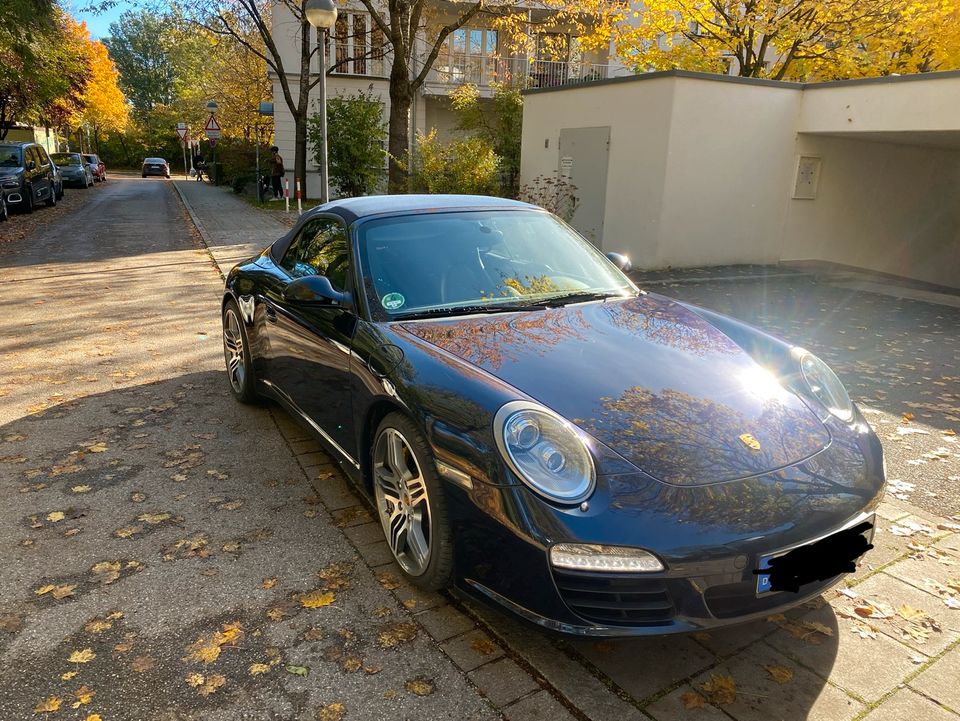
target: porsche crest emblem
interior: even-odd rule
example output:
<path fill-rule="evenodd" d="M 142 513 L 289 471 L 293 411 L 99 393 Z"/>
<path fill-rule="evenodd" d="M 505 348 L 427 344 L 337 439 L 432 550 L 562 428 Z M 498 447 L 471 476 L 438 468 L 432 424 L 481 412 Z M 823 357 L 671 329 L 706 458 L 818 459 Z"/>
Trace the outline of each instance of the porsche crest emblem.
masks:
<path fill-rule="evenodd" d="M 758 451 L 762 448 L 759 442 L 755 437 L 748 433 L 744 433 L 739 436 L 739 440 L 747 447 L 754 451 Z"/>

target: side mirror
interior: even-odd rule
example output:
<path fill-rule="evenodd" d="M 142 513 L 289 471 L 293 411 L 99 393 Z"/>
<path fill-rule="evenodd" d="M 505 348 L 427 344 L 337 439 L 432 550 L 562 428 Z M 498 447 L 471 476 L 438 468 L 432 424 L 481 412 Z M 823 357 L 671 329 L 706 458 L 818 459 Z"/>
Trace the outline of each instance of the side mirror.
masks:
<path fill-rule="evenodd" d="M 28 170 L 35 170 L 37 166 L 36 167 L 36 162 L 32 160 L 27 161 L 27 166 L 26 166 Z"/>
<path fill-rule="evenodd" d="M 301 304 L 312 304 L 319 305 L 323 304 L 334 305 L 348 304 L 352 301 L 351 294 L 335 290 L 327 277 L 316 275 L 299 278 L 288 284 L 283 292 L 283 297 L 287 302 Z"/>
<path fill-rule="evenodd" d="M 605 256 L 624 273 L 629 273 L 632 269 L 632 265 L 628 257 L 623 254 L 613 252 L 609 252 Z"/>

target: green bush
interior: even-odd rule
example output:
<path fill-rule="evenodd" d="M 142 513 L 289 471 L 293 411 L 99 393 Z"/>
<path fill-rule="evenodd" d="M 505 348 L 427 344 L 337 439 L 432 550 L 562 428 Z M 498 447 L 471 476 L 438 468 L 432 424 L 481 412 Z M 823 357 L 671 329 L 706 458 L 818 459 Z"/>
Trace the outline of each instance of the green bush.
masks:
<path fill-rule="evenodd" d="M 462 194 L 496 195 L 500 186 L 499 158 L 489 142 L 477 136 L 445 143 L 438 141 L 435 128 L 425 135 L 418 130 L 416 139 L 417 151 L 411 182 L 414 190 L 418 192 Z"/>
<path fill-rule="evenodd" d="M 338 95 L 327 100 L 328 168 L 330 183 L 341 195 L 355 197 L 375 192 L 383 179 L 385 161 L 387 154 L 384 148 L 387 134 L 383 116 L 383 103 L 370 90 L 366 93 L 361 91 L 354 95 Z M 308 121 L 308 140 L 316 151 L 315 162 L 320 166 L 319 149 L 323 138 L 320 114 L 314 114 Z"/>
<path fill-rule="evenodd" d="M 243 193 L 248 183 L 255 178 L 249 175 L 239 175 L 232 178 L 230 182 L 233 192 L 238 195 Z"/>

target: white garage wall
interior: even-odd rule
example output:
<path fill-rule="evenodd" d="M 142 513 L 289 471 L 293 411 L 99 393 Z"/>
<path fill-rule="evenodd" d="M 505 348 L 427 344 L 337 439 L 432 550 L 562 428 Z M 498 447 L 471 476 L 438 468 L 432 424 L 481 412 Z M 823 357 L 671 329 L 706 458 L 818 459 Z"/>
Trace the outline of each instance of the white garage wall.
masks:
<path fill-rule="evenodd" d="M 737 263 L 776 263 L 779 259 L 779 235 L 792 184 L 793 169 L 792 154 L 785 151 L 792 146 L 802 93 L 793 88 L 678 78 L 675 92 L 661 216 L 660 240 L 655 261 L 656 266 L 689 266 Z"/>
<path fill-rule="evenodd" d="M 818 260 L 844 264 L 948 286 L 960 287 L 960 151 L 802 134 L 797 137 L 797 153 L 822 157 L 818 191 L 816 200 L 790 200 L 781 253 L 783 260 Z"/>
<path fill-rule="evenodd" d="M 611 130 L 603 244 L 604 249 L 626 251 L 634 259 L 646 258 L 648 264 L 655 262 L 660 235 L 660 210 L 662 206 L 675 78 L 652 78 L 643 84 L 642 92 L 625 91 L 623 84 L 615 83 L 572 87 L 563 91 L 528 95 L 525 102 L 521 154 L 521 177 L 524 184 L 541 175 L 549 176 L 558 170 L 560 129 L 567 128 L 610 126 Z"/>
<path fill-rule="evenodd" d="M 611 138 L 603 248 L 628 252 L 637 267 L 652 268 L 810 260 L 839 263 L 960 288 L 960 149 L 960 73 L 944 73 L 890 81 L 833 83 L 822 86 L 752 82 L 674 72 L 546 92 L 530 91 L 525 101 L 521 175 L 524 182 L 557 169 L 560 128 L 611 126 Z M 817 197 L 812 200 L 792 200 L 799 154 L 819 156 L 822 161 Z M 838 137 L 800 133 L 801 126 L 842 135 Z"/>

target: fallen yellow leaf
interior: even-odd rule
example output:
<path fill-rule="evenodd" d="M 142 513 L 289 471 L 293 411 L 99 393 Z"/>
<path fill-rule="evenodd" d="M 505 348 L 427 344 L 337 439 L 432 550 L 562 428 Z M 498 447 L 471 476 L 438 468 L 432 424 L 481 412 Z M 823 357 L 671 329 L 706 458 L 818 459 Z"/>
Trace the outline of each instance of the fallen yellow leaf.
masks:
<path fill-rule="evenodd" d="M 215 691 L 226 684 L 226 677 L 221 674 L 214 674 L 207 677 L 205 681 L 198 691 L 202 696 L 207 696 L 215 692 Z"/>
<path fill-rule="evenodd" d="M 103 720 L 100 714 L 91 714 L 86 717 L 85 721 L 103 721 Z"/>
<path fill-rule="evenodd" d="M 107 449 L 106 443 L 100 442 L 96 443 L 96 444 L 89 446 L 86 450 L 93 453 L 100 453 L 105 452 Z"/>
<path fill-rule="evenodd" d="M 92 487 L 88 485 L 79 485 L 71 487 L 71 491 L 75 493 L 85 493 L 91 491 Z"/>
<path fill-rule="evenodd" d="M 77 650 L 73 651 L 68 659 L 69 662 L 74 663 L 87 663 L 97 656 L 90 647 L 85 649 L 78 651 Z"/>
<path fill-rule="evenodd" d="M 171 513 L 145 513 L 138 516 L 137 520 L 154 525 L 158 524 L 171 518 Z"/>
<path fill-rule="evenodd" d="M 764 667 L 772 679 L 779 684 L 783 684 L 788 682 L 793 679 L 794 674 L 791 669 L 777 665 L 768 665 Z"/>
<path fill-rule="evenodd" d="M 267 672 L 271 669 L 270 665 L 261 663 L 255 663 L 250 665 L 249 670 L 249 675 L 259 675 Z"/>
<path fill-rule="evenodd" d="M 83 705 L 88 704 L 97 693 L 84 684 L 74 693 L 76 700 L 72 705 L 72 708 L 76 709 Z"/>
<path fill-rule="evenodd" d="M 700 694 L 694 691 L 688 691 L 681 695 L 680 700 L 685 709 L 691 709 L 704 707 L 705 703 L 704 697 Z"/>
<path fill-rule="evenodd" d="M 186 683 L 191 686 L 195 688 L 201 686 L 205 682 L 205 678 L 203 674 L 195 673 L 189 673 L 186 678 Z"/>
<path fill-rule="evenodd" d="M 345 711 L 345 706 L 341 703 L 333 703 L 324 706 L 318 709 L 317 716 L 318 721 L 340 721 L 342 718 Z"/>
<path fill-rule="evenodd" d="M 405 686 L 408 691 L 418 696 L 427 696 L 432 694 L 435 688 L 434 683 L 429 679 L 423 677 L 419 677 L 406 682 Z"/>
<path fill-rule="evenodd" d="M 274 577 L 275 578 L 271 578 L 265 579 L 262 583 L 262 588 L 266 589 L 270 589 L 274 588 L 276 584 L 278 579 Z"/>
<path fill-rule="evenodd" d="M 734 703 L 736 699 L 736 683 L 732 676 L 711 674 L 710 680 L 700 686 L 703 691 L 704 691 L 711 702 L 716 705 L 725 705 Z"/>
<path fill-rule="evenodd" d="M 909 621 L 926 619 L 926 613 L 907 604 L 904 604 L 897 609 L 897 613 L 903 618 Z"/>
<path fill-rule="evenodd" d="M 69 680 L 76 676 L 79 673 L 75 670 L 73 671 L 65 672 L 61 677 L 62 680 Z"/>
<path fill-rule="evenodd" d="M 50 512 L 46 517 L 46 520 L 53 522 L 57 522 L 62 521 L 65 517 L 65 513 L 61 511 Z"/>
<path fill-rule="evenodd" d="M 37 705 L 34 710 L 35 713 L 50 713 L 58 711 L 62 703 L 61 699 L 54 697 L 50 697 Z"/>
<path fill-rule="evenodd" d="M 50 584 L 41 587 L 35 590 L 35 595 L 44 595 L 54 590 L 57 586 Z"/>
<path fill-rule="evenodd" d="M 316 590 L 302 595 L 300 598 L 301 605 L 305 608 L 318 608 L 328 606 L 334 602 L 335 598 L 333 592 L 319 590 Z"/>

